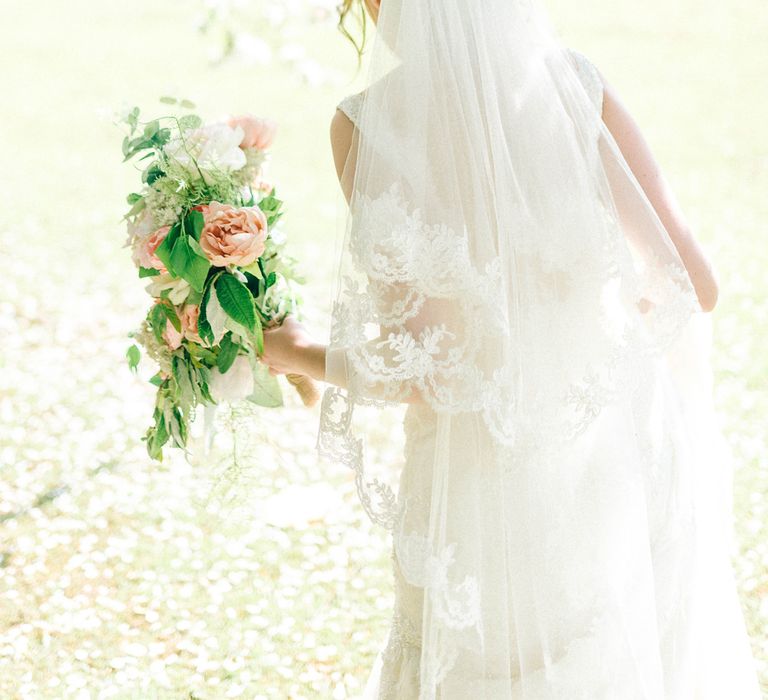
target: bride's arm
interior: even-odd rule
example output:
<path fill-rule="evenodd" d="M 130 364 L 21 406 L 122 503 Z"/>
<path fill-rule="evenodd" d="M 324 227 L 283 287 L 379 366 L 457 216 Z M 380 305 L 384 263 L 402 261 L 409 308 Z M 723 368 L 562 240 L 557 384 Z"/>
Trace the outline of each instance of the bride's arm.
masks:
<path fill-rule="evenodd" d="M 611 85 L 600 73 L 604 87 L 602 118 L 620 149 L 627 163 L 644 191 L 670 236 L 688 272 L 703 310 L 707 312 L 714 310 L 718 297 L 718 283 L 712 266 L 701 246 L 694 236 L 675 197 L 639 127 Z"/>
<path fill-rule="evenodd" d="M 264 332 L 264 352 L 261 358 L 270 368 L 272 374 L 298 373 L 344 388 L 348 386 L 350 378 L 346 350 L 342 348 L 331 348 L 314 340 L 301 323 L 289 316 L 282 325 Z M 333 118 L 331 128 L 331 141 L 334 160 L 342 189 L 348 201 L 351 196 L 351 188 L 354 177 L 354 145 L 356 137 L 353 124 L 345 114 L 338 110 Z M 417 390 L 410 389 L 400 396 L 401 402 L 410 403 L 420 400 Z M 386 336 L 386 329 L 381 328 L 381 337 Z M 372 394 L 376 395 L 376 387 L 371 387 Z"/>

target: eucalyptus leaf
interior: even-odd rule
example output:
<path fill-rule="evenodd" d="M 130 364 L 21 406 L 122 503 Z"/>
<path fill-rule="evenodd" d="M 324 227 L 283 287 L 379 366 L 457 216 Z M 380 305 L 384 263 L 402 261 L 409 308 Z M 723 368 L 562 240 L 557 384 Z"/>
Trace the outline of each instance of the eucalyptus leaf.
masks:
<path fill-rule="evenodd" d="M 194 129 L 198 128 L 203 124 L 202 120 L 199 116 L 192 114 L 182 116 L 179 120 L 178 119 L 180 128 L 184 130 L 189 129 Z"/>
<path fill-rule="evenodd" d="M 138 119 L 140 112 L 139 107 L 134 107 L 128 115 L 126 120 L 131 128 L 131 133 L 134 132 L 138 124 Z"/>

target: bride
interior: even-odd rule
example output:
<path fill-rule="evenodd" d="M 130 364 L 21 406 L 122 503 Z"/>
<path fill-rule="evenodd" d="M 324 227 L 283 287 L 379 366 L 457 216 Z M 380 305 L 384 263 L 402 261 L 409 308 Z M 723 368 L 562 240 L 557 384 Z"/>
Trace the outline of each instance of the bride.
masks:
<path fill-rule="evenodd" d="M 349 211 L 329 345 L 317 343 L 294 318 L 266 334 L 264 358 L 273 373 L 303 373 L 328 382 L 321 413 L 319 449 L 353 469 L 362 504 L 371 518 L 392 533 L 395 599 L 391 630 L 367 683 L 365 698 L 465 700 L 758 700 L 759 690 L 731 567 L 730 465 L 713 410 L 707 334 L 718 291 L 712 268 L 683 217 L 639 129 L 604 76 L 580 53 L 564 48 L 535 0 L 344 0 L 342 16 L 360 1 L 377 25 L 368 89 L 341 102 L 330 129 L 335 159 Z M 385 408 L 404 404 L 405 460 L 396 491 L 371 473 L 358 430 L 360 405 Z"/>

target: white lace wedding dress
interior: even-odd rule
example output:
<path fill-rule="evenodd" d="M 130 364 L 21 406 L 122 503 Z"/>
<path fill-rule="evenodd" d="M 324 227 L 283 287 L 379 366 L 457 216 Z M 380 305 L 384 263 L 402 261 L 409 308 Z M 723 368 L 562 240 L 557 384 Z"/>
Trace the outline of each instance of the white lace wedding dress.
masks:
<path fill-rule="evenodd" d="M 722 464 L 728 457 L 716 425 L 711 425 L 709 378 L 696 367 L 675 365 L 674 347 L 667 353 L 667 363 L 651 376 L 654 385 L 632 409 L 640 427 L 634 438 L 645 440 L 643 483 L 619 483 L 630 472 L 615 468 L 632 457 L 623 451 L 622 426 L 611 409 L 606 407 L 594 421 L 576 458 L 587 475 L 582 486 L 604 510 L 581 513 L 582 521 L 559 522 L 555 510 L 536 532 L 525 517 L 526 500 L 507 513 L 508 528 L 520 542 L 483 543 L 483 561 L 492 569 L 497 550 L 526 567 L 519 576 L 531 576 L 530 593 L 511 604 L 508 619 L 498 619 L 499 629 L 518 640 L 509 664 L 519 675 L 451 685 L 445 697 L 553 700 L 757 700 L 760 695 L 728 555 L 728 546 L 717 528 L 729 518 L 729 482 Z M 417 541 L 409 542 L 406 533 L 427 531 L 433 497 L 431 468 L 441 441 L 435 413 L 425 404 L 410 404 L 405 415 L 405 466 L 400 476 L 397 500 L 403 520 L 393 533 L 402 539 L 392 553 L 395 582 L 395 605 L 389 637 L 376 662 L 365 689 L 364 700 L 414 700 L 419 698 L 424 588 L 411 583 L 424 578 L 424 554 Z M 646 538 L 656 600 L 637 599 L 635 610 L 602 605 L 585 538 L 594 548 L 622 552 L 621 537 L 633 544 L 626 551 L 645 552 L 635 538 Z M 538 623 L 548 619 L 556 629 L 561 610 L 591 610 L 589 619 L 561 618 L 562 644 L 534 664 Z M 518 469 L 509 478 L 509 504 L 523 493 L 526 499 L 546 498 L 548 483 L 534 483 L 526 469 L 526 452 L 520 449 L 514 456 Z M 603 95 L 600 75 L 582 54 L 571 51 L 579 77 L 599 116 Z M 722 502 L 703 505 L 695 500 L 697 475 L 722 481 Z M 459 478 L 473 479 L 472 497 L 482 502 L 484 488 L 498 488 L 492 482 L 482 487 L 481 455 L 467 454 L 467 473 Z M 636 649 L 622 634 L 634 625 L 652 631 L 660 646 L 652 651 Z M 466 610 L 446 595 L 446 626 L 459 629 Z M 689 340 L 707 344 L 707 318 L 700 316 L 685 329 Z M 362 93 L 345 98 L 338 106 L 354 124 L 358 122 Z M 472 524 L 468 521 L 464 541 L 457 535 L 458 545 L 472 547 Z M 637 674 L 640 668 L 658 668 L 658 677 L 644 679 Z M 626 580 L 629 601 L 642 582 Z M 615 561 L 616 568 L 634 571 L 633 562 Z M 604 541 L 591 541 L 605 522 Z M 534 572 L 530 551 L 540 551 Z M 723 521 L 711 522 L 720 507 Z"/>

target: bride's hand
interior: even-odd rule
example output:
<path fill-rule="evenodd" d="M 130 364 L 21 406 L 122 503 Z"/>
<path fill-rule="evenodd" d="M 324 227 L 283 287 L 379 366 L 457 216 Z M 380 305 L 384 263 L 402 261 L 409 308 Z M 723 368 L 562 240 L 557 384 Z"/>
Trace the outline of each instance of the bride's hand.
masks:
<path fill-rule="evenodd" d="M 301 374 L 322 381 L 325 375 L 325 356 L 326 346 L 315 341 L 301 323 L 292 316 L 287 316 L 280 326 L 264 331 L 264 351 L 260 359 L 268 366 L 271 374 Z"/>

